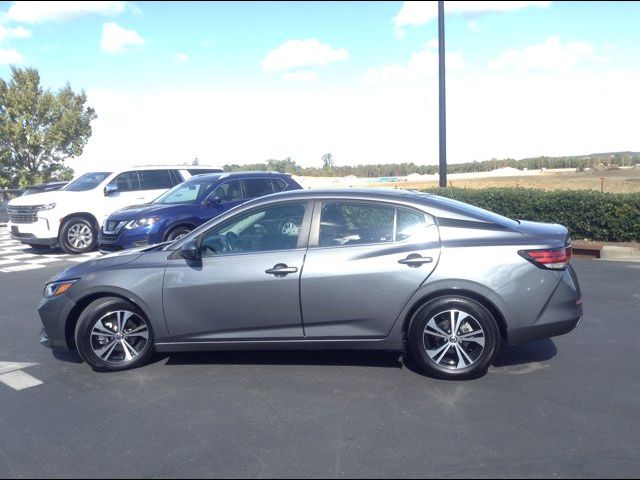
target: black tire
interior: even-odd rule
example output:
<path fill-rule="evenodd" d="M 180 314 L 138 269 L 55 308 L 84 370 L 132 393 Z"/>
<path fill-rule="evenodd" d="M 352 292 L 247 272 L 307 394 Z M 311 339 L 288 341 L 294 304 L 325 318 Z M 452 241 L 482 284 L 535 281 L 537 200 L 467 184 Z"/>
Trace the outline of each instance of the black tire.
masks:
<path fill-rule="evenodd" d="M 148 362 L 154 351 L 154 338 L 152 326 L 142 311 L 133 303 L 118 297 L 105 297 L 96 300 L 89 304 L 81 314 L 78 320 L 75 331 L 75 341 L 78 352 L 82 359 L 96 371 L 119 371 L 139 367 Z M 119 332 L 118 320 L 125 318 L 122 339 L 116 336 Z M 140 336 L 140 326 L 143 321 L 147 329 L 147 338 Z M 95 335 L 96 328 L 101 332 L 111 331 L 111 337 Z M 130 347 L 129 356 L 135 351 L 135 356 L 127 361 L 125 350 Z M 138 335 L 126 336 L 127 331 L 135 333 L 134 330 L 138 330 Z M 118 312 L 129 312 L 131 316 L 119 316 Z M 103 357 L 97 354 L 104 347 Z M 128 347 L 124 346 L 123 341 L 127 342 Z M 100 327 L 97 326 L 100 321 Z"/>
<path fill-rule="evenodd" d="M 174 228 L 170 230 L 166 237 L 166 241 L 174 241 L 179 238 L 186 235 L 191 232 L 194 228 L 185 225 L 179 226 Z"/>
<path fill-rule="evenodd" d="M 459 296 L 448 296 L 433 299 L 418 309 L 413 317 L 409 328 L 407 342 L 407 351 L 417 368 L 430 376 L 443 379 L 470 379 L 484 375 L 494 359 L 499 347 L 500 337 L 496 321 L 490 312 L 481 304 L 468 298 Z M 452 311 L 457 330 L 451 336 L 450 320 Z"/>
<path fill-rule="evenodd" d="M 68 254 L 80 254 L 89 252 L 95 249 L 97 242 L 97 231 L 92 222 L 85 218 L 81 217 L 73 217 L 64 222 L 59 235 L 59 243 L 62 250 Z M 78 240 L 74 242 L 74 237 Z"/>

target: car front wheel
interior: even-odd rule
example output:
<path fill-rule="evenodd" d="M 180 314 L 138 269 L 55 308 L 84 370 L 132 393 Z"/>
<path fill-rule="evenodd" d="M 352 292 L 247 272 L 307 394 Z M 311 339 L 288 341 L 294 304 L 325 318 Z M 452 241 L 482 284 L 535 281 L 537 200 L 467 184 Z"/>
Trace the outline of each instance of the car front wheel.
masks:
<path fill-rule="evenodd" d="M 80 254 L 90 252 L 95 248 L 97 239 L 97 231 L 93 224 L 87 219 L 80 217 L 68 219 L 63 225 L 60 234 L 59 241 L 60 247 L 65 253 L 72 254 Z"/>
<path fill-rule="evenodd" d="M 429 375 L 445 379 L 461 379 L 474 378 L 484 374 L 495 357 L 499 344 L 499 331 L 495 320 L 490 312 L 476 301 L 463 297 L 441 297 L 428 302 L 415 313 L 410 326 L 408 338 L 408 352 L 419 368 Z"/>
<path fill-rule="evenodd" d="M 151 325 L 142 311 L 129 301 L 116 297 L 105 297 L 94 301 L 80 314 L 75 332 L 75 339 L 78 352 L 84 361 L 97 371 L 118 371 L 137 367 L 146 363 L 153 354 L 153 342 L 154 338 Z"/>

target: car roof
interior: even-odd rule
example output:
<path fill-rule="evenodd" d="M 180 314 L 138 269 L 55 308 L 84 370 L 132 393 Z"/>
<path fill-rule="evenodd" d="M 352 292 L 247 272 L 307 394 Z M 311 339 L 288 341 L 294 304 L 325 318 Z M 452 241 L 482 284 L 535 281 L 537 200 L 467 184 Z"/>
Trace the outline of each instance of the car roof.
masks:
<path fill-rule="evenodd" d="M 244 204 L 245 206 L 256 205 L 262 202 L 270 202 L 278 200 L 298 199 L 305 200 L 339 199 L 365 201 L 385 201 L 421 209 L 437 217 L 444 217 L 452 219 L 471 220 L 496 224 L 504 226 L 513 226 L 518 223 L 508 218 L 480 208 L 451 199 L 419 191 L 389 188 L 374 187 L 370 188 L 345 188 L 306 189 L 280 192 L 255 199 Z"/>

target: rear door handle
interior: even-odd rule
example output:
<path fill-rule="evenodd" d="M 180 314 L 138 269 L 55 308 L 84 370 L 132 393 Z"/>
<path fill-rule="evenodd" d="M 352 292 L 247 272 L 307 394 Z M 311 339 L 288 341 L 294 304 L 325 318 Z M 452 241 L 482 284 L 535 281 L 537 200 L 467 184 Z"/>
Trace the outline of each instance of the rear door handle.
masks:
<path fill-rule="evenodd" d="M 433 262 L 432 257 L 423 257 L 418 254 L 410 254 L 407 258 L 399 260 L 398 263 L 406 265 L 410 267 L 415 268 L 419 267 L 424 264 Z"/>
<path fill-rule="evenodd" d="M 298 267 L 289 267 L 285 264 L 277 264 L 272 268 L 265 271 L 266 274 L 270 274 L 279 277 L 284 277 L 289 274 L 298 272 Z"/>

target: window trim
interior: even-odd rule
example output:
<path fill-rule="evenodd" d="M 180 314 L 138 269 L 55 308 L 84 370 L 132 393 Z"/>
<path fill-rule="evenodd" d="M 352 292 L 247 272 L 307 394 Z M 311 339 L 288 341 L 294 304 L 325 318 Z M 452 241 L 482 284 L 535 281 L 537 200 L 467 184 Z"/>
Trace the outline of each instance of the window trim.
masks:
<path fill-rule="evenodd" d="M 433 216 L 423 211 L 407 205 L 384 201 L 336 198 L 334 199 L 325 199 L 315 201 L 314 212 L 309 239 L 308 249 L 318 249 L 353 248 L 373 246 L 396 245 L 406 243 L 410 243 L 410 237 L 400 240 L 396 240 L 397 236 L 397 227 L 398 209 L 402 208 L 406 210 L 412 211 L 424 217 L 426 227 L 432 226 L 436 226 Z M 393 233 L 393 240 L 388 242 L 382 242 L 366 243 L 347 245 L 341 245 L 319 246 L 319 239 L 321 215 L 324 204 L 337 203 L 367 204 L 394 208 Z"/>
<path fill-rule="evenodd" d="M 205 236 L 215 229 L 223 228 L 230 223 L 236 221 L 239 215 L 245 216 L 250 216 L 255 212 L 269 208 L 290 204 L 298 204 L 305 205 L 305 213 L 303 217 L 297 244 L 295 248 L 289 249 L 284 249 L 242 252 L 220 255 L 202 256 L 203 262 L 209 259 L 215 259 L 222 256 L 227 257 L 253 255 L 282 252 L 289 252 L 301 250 L 305 250 L 308 248 L 312 217 L 315 208 L 313 200 L 290 199 L 267 205 L 263 205 L 240 212 L 228 218 L 221 222 L 217 223 L 198 235 L 195 239 L 199 250 L 202 246 L 202 241 Z M 185 260 L 179 255 L 173 259 L 180 259 Z M 181 251 L 178 248 L 177 252 Z"/>

